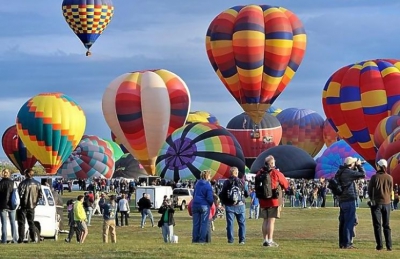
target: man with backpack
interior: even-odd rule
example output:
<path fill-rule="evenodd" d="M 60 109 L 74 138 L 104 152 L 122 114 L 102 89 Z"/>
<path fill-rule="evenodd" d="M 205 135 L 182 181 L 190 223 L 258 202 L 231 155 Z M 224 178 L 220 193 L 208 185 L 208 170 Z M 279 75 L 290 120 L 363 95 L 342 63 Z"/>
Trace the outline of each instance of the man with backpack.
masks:
<path fill-rule="evenodd" d="M 246 208 L 245 205 L 245 200 L 248 196 L 248 194 L 244 187 L 242 180 L 238 178 L 239 171 L 237 167 L 231 167 L 230 172 L 231 176 L 224 183 L 221 191 L 219 196 L 221 203 L 225 205 L 226 216 L 227 226 L 227 233 L 228 243 L 234 243 L 233 228 L 233 224 L 234 218 L 236 218 L 239 226 L 239 244 L 245 244 L 245 237 L 246 233 L 245 218 L 246 218 L 245 213 Z"/>
<path fill-rule="evenodd" d="M 282 201 L 282 189 L 285 190 L 289 187 L 289 183 L 285 177 L 275 166 L 275 160 L 273 156 L 267 156 L 265 159 L 265 163 L 263 167 L 257 173 L 255 179 L 255 187 L 256 195 L 259 200 L 260 206 L 260 215 L 264 218 L 263 222 L 262 229 L 264 241 L 263 242 L 263 246 L 270 247 L 278 247 L 279 245 L 273 241 L 273 237 L 275 221 L 276 218 L 280 218 L 281 207 Z"/>
<path fill-rule="evenodd" d="M 9 220 L 9 224 L 11 228 L 12 238 L 12 243 L 18 243 L 18 235 L 16 227 L 15 219 L 16 215 L 16 207 L 13 207 L 13 194 L 18 196 L 18 193 L 13 190 L 15 186 L 14 181 L 10 179 L 10 172 L 7 168 L 2 171 L 2 178 L 0 181 L 0 217 L 2 226 L 1 243 L 7 243 L 7 217 Z"/>
<path fill-rule="evenodd" d="M 360 160 L 352 157 L 347 157 L 344 162 L 343 166 L 341 166 L 335 175 L 335 177 L 329 181 L 328 188 L 332 189 L 332 193 L 338 197 L 340 210 L 339 221 L 339 247 L 342 249 L 353 249 L 354 247 L 352 242 L 354 231 L 354 227 L 356 223 L 356 201 L 358 197 L 357 189 L 355 185 L 355 181 L 360 179 L 365 178 L 365 171 Z"/>

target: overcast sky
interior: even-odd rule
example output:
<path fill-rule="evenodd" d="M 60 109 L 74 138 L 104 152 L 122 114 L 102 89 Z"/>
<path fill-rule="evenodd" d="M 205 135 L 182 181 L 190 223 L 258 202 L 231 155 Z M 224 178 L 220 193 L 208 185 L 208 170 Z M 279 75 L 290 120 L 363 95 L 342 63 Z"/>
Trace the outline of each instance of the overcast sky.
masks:
<path fill-rule="evenodd" d="M 170 0 L 158 1 L 153 0 L 139 1 L 114 0 L 115 10 L 114 17 L 107 29 L 92 48 L 92 58 L 85 57 L 85 49 L 64 20 L 61 10 L 61 0 L 41 0 L 39 1 L 11 1 L 0 7 L 0 83 L 1 87 L 0 102 L 0 129 L 4 130 L 15 122 L 15 118 L 21 106 L 31 97 L 39 93 L 55 91 L 65 93 L 79 102 L 85 111 L 87 118 L 87 126 L 86 133 L 109 138 L 110 131 L 103 117 L 101 107 L 101 98 L 106 87 L 115 77 L 130 71 L 159 68 L 164 68 L 178 74 L 187 84 L 191 92 L 192 110 L 205 110 L 214 113 L 224 127 L 232 117 L 242 112 L 241 108 L 221 83 L 210 65 L 205 50 L 205 34 L 211 20 L 223 10 L 235 5 L 253 3 L 249 1 L 226 0 L 222 1 L 209 0 L 195 1 Z M 325 1 L 302 1 L 267 1 L 271 5 L 280 5 L 297 14 L 304 24 L 308 38 L 308 42 L 305 57 L 293 80 L 273 105 L 280 108 L 294 107 L 313 109 L 325 117 L 321 103 L 321 95 L 323 87 L 330 75 L 342 66 L 362 60 L 380 58 L 399 58 L 399 47 L 400 1 Z M 4 156 L 2 149 L 0 156 Z"/>

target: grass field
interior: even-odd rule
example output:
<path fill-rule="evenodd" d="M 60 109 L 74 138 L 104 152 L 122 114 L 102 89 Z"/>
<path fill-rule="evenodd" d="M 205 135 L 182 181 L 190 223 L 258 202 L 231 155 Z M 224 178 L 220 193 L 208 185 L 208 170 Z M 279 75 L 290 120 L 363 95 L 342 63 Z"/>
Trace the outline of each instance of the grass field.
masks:
<path fill-rule="evenodd" d="M 391 223 L 394 252 L 376 251 L 369 209 L 365 208 L 358 209 L 359 224 L 355 241 L 356 250 L 339 250 L 337 240 L 338 208 L 304 209 L 285 207 L 282 214 L 282 219 L 277 221 L 274 240 L 281 245 L 277 248 L 262 247 L 261 227 L 262 219 L 246 221 L 247 228 L 246 243 L 243 247 L 237 244 L 237 226 L 235 230 L 235 244 L 227 244 L 225 219 L 218 219 L 215 223 L 216 228 L 212 235 L 212 243 L 204 245 L 191 245 L 191 220 L 186 211 L 177 211 L 175 216 L 176 224 L 174 231 L 179 237 L 179 244 L 164 244 L 160 229 L 148 227 L 143 229 L 139 227 L 141 215 L 132 209 L 130 219 L 130 227 L 117 227 L 117 244 L 102 244 L 102 218 L 98 216 L 93 217 L 87 240 L 84 244 L 70 243 L 64 243 L 65 234 L 60 234 L 59 241 L 46 240 L 38 244 L 13 244 L 3 245 L 0 250 L 0 258 L 213 258 L 217 259 L 234 258 L 369 258 L 394 258 L 400 239 L 400 211 L 392 212 Z M 80 193 L 74 192 L 64 194 L 64 199 L 74 198 Z M 154 210 L 153 214 L 156 222 L 160 217 Z M 150 226 L 149 221 L 146 226 Z"/>

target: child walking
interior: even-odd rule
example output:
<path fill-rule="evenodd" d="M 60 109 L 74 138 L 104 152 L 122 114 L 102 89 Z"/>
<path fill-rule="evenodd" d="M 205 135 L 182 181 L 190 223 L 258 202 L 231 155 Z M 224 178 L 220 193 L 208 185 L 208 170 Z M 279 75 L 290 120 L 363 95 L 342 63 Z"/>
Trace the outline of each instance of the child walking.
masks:
<path fill-rule="evenodd" d="M 175 225 L 174 214 L 175 211 L 171 205 L 171 201 L 170 199 L 166 199 L 163 203 L 163 204 L 158 211 L 158 213 L 162 214 L 161 218 L 159 222 L 158 226 L 162 228 L 162 232 L 163 238 L 165 243 L 171 243 L 172 241 L 174 225 Z"/>

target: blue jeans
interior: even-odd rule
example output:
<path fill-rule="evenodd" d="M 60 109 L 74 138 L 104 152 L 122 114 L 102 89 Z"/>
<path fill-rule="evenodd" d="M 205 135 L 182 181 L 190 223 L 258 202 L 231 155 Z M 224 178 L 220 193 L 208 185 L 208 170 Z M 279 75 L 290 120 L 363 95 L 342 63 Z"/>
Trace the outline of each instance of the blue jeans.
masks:
<path fill-rule="evenodd" d="M 192 242 L 195 243 L 205 243 L 207 240 L 207 236 L 209 228 L 209 223 L 210 207 L 206 205 L 203 205 L 199 206 L 193 206 L 192 209 L 193 224 L 192 235 Z"/>
<path fill-rule="evenodd" d="M 164 223 L 162 227 L 162 232 L 163 238 L 165 243 L 170 243 L 172 242 L 173 230 L 173 225 L 169 225 L 168 223 Z"/>
<path fill-rule="evenodd" d="M 143 228 L 145 224 L 146 218 L 149 217 L 151 222 L 152 226 L 154 226 L 154 221 L 152 213 L 150 209 L 143 209 L 141 212 L 142 219 L 141 220 L 141 227 Z"/>
<path fill-rule="evenodd" d="M 87 210 L 87 216 L 88 214 L 87 221 L 88 219 L 87 223 L 89 227 L 91 225 L 91 221 L 93 213 L 93 209 L 92 207 L 88 207 Z"/>
<path fill-rule="evenodd" d="M 239 237 L 239 243 L 244 242 L 245 242 L 246 229 L 245 222 L 245 206 L 244 204 L 242 205 L 230 206 L 226 206 L 225 209 L 226 213 L 227 229 L 227 233 L 228 243 L 232 243 L 234 242 L 233 229 L 233 223 L 235 216 L 239 227 L 238 235 Z"/>
<path fill-rule="evenodd" d="M 16 228 L 16 211 L 14 210 L 1 210 L 0 212 L 0 216 L 2 227 L 1 243 L 6 243 L 7 241 L 7 217 L 8 217 L 11 228 L 12 240 L 12 242 L 17 243 L 18 241 L 18 234 Z"/>
<path fill-rule="evenodd" d="M 249 218 L 251 219 L 253 218 L 258 219 L 259 217 L 259 205 L 251 205 L 250 208 Z"/>
<path fill-rule="evenodd" d="M 339 246 L 342 247 L 348 247 L 352 245 L 352 240 L 354 232 L 353 233 L 356 220 L 356 206 L 355 201 L 348 201 L 346 202 L 340 202 L 339 227 Z"/>

